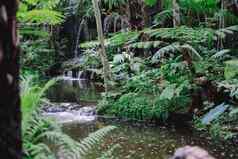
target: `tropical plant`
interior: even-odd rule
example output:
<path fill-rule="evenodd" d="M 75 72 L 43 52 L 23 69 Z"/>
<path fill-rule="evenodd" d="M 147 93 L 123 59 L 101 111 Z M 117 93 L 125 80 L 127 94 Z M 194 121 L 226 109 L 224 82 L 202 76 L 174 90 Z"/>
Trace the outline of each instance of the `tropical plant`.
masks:
<path fill-rule="evenodd" d="M 112 9 L 114 7 L 118 7 L 119 6 L 127 3 L 127 0 L 103 0 L 104 3 L 108 5 L 109 9 Z"/>
<path fill-rule="evenodd" d="M 42 101 L 41 101 L 44 96 L 45 91 L 49 89 L 51 86 L 55 84 L 56 80 L 54 79 L 49 81 L 45 84 L 43 88 L 40 87 L 32 82 L 34 77 L 26 77 L 28 78 L 23 77 L 21 83 L 21 101 L 23 117 L 23 128 L 31 116 L 31 115 L 37 108 Z"/>
<path fill-rule="evenodd" d="M 108 133 L 116 128 L 112 126 L 105 127 L 91 134 L 86 138 L 79 142 L 77 142 L 73 139 L 61 131 L 61 127 L 55 122 L 57 121 L 52 121 L 43 117 L 36 112 L 35 112 L 30 119 L 27 124 L 28 126 L 23 133 L 23 139 L 24 145 L 23 143 L 25 154 L 27 159 L 32 158 L 37 159 L 52 158 L 56 158 L 56 156 L 60 156 L 69 159 L 80 158 L 84 157 L 93 150 L 96 146 L 100 144 Z M 53 146 L 55 148 L 49 148 Z"/>
<path fill-rule="evenodd" d="M 116 128 L 113 126 L 109 126 L 99 130 L 96 132 L 91 134 L 86 138 L 79 142 L 77 142 L 67 135 L 62 132 L 61 127 L 56 121 L 49 119 L 45 117 L 41 114 L 40 107 L 41 101 L 46 90 L 55 83 L 55 79 L 50 81 L 42 88 L 32 85 L 30 77 L 27 79 L 23 79 L 21 90 L 22 103 L 23 119 L 22 123 L 23 127 L 22 129 L 23 139 L 23 144 L 25 156 L 26 159 L 41 159 L 50 158 L 55 159 L 57 155 L 63 156 L 67 159 L 71 159 L 85 157 L 96 145 L 100 144 L 105 136 L 110 132 Z"/>
<path fill-rule="evenodd" d="M 62 13 L 55 10 L 53 10 L 59 3 L 60 1 L 58 0 L 54 1 L 56 0 L 43 1 L 37 0 L 31 1 L 33 0 L 22 0 L 20 4 L 19 11 L 17 16 L 20 22 L 25 23 L 45 24 L 54 25 L 63 22 L 64 18 L 64 17 Z"/>

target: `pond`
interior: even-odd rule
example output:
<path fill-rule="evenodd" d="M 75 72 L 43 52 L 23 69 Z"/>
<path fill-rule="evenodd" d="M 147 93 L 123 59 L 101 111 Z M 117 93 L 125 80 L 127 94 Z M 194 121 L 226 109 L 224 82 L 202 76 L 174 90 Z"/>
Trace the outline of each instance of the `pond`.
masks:
<path fill-rule="evenodd" d="M 106 138 L 104 143 L 88 156 L 87 159 L 94 159 L 103 152 L 108 145 L 120 144 L 120 147 L 115 150 L 113 154 L 120 159 L 168 159 L 174 152 L 178 148 L 187 145 L 194 145 L 199 146 L 207 150 L 218 159 L 238 159 L 238 147 L 232 143 L 217 141 L 213 140 L 205 134 L 199 133 L 188 127 L 165 126 L 151 125 L 135 122 L 122 121 L 118 119 L 99 118 L 91 122 L 82 124 L 76 123 L 68 123 L 64 125 L 64 132 L 76 140 L 80 141 L 82 138 L 87 137 L 89 133 L 93 132 L 108 125 L 114 125 L 118 127 L 111 135 Z M 56 84 L 48 93 L 48 98 L 54 102 L 68 102 L 86 105 L 89 103 L 93 103 L 96 105 L 98 99 L 100 99 L 100 95 L 103 91 L 101 85 L 86 81 L 74 80 L 63 80 Z"/>
<path fill-rule="evenodd" d="M 89 103 L 96 104 L 99 99 L 101 98 L 101 94 L 104 90 L 104 89 L 102 85 L 103 84 L 91 82 L 86 80 L 81 80 L 72 78 L 64 77 L 64 78 L 56 83 L 47 93 L 47 98 L 52 102 L 72 103 L 83 104 Z"/>
<path fill-rule="evenodd" d="M 199 146 L 207 150 L 214 156 L 218 159 L 238 159 L 238 147 L 232 144 L 219 142 L 216 142 L 210 138 L 202 135 L 188 128 L 183 129 L 170 126 L 162 126 L 148 125 L 128 122 L 114 121 L 105 121 L 105 119 L 100 119 L 94 123 L 82 125 L 78 124 L 71 124 L 65 125 L 64 131 L 76 140 L 80 141 L 80 139 L 84 138 L 90 133 L 95 131 L 107 125 L 114 125 L 119 128 L 115 131 L 114 131 L 112 135 L 108 137 L 103 145 L 113 145 L 118 144 L 121 146 L 115 150 L 114 155 L 121 159 L 168 159 L 174 152 L 178 148 L 186 145 Z M 88 156 L 88 159 L 94 159 L 100 155 L 103 150 L 98 148 L 96 151 Z"/>

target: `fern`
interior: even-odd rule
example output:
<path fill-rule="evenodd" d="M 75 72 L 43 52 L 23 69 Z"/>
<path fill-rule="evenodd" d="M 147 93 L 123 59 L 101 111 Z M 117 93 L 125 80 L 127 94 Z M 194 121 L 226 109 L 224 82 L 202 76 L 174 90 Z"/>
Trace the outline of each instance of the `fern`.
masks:
<path fill-rule="evenodd" d="M 201 60 L 203 59 L 200 54 L 195 50 L 197 49 L 194 49 L 191 45 L 187 44 L 182 45 L 180 48 L 183 49 L 188 50 L 188 51 L 190 54 L 190 56 L 198 59 Z"/>
<path fill-rule="evenodd" d="M 120 145 L 118 144 L 114 145 L 108 150 L 109 151 L 103 152 L 103 154 L 98 158 L 96 159 L 113 159 L 118 158 L 113 156 L 113 152 L 118 148 L 120 148 Z"/>
<path fill-rule="evenodd" d="M 157 2 L 157 0 L 144 0 L 145 4 L 149 6 L 154 6 Z"/>
<path fill-rule="evenodd" d="M 164 45 L 165 43 L 161 41 L 145 41 L 143 42 L 138 42 L 130 44 L 127 46 L 128 48 L 137 49 L 137 48 L 140 49 L 146 49 L 157 48 Z"/>
<path fill-rule="evenodd" d="M 232 26 L 224 28 L 219 29 L 215 31 L 214 40 L 217 40 L 219 38 L 224 39 L 227 35 L 228 34 L 234 34 L 234 32 L 238 32 L 238 25 L 234 25 L 236 26 Z"/>
<path fill-rule="evenodd" d="M 81 143 L 77 142 L 67 135 L 61 131 L 61 126 L 54 121 L 44 117 L 40 113 L 40 109 L 39 105 L 47 89 L 51 87 L 56 81 L 55 79 L 47 82 L 43 88 L 37 86 L 32 84 L 32 78 L 23 79 L 21 86 L 21 92 L 23 111 L 22 131 L 23 137 L 23 144 L 25 153 L 27 158 L 32 159 L 44 159 L 46 158 L 53 159 L 57 158 L 55 154 L 55 150 L 50 148 L 49 145 L 54 145 L 59 153 L 66 159 L 76 159 L 80 158 L 90 152 L 96 145 L 100 144 L 104 137 L 110 132 L 116 128 L 113 126 L 109 126 L 99 130 L 96 132 L 91 134 L 80 142 Z"/>
<path fill-rule="evenodd" d="M 113 63 L 116 64 L 123 63 L 125 60 L 125 56 L 122 54 L 118 54 L 114 56 L 113 59 Z"/>
<path fill-rule="evenodd" d="M 218 52 L 211 56 L 211 59 L 221 59 L 222 58 L 229 53 L 230 53 L 230 50 L 229 49 L 225 49 L 223 50 L 222 50 Z"/>
<path fill-rule="evenodd" d="M 163 24 L 167 19 L 172 18 L 172 16 L 173 10 L 171 9 L 166 9 L 168 10 L 163 10 L 163 11 L 155 15 L 154 20 L 153 22 L 155 26 Z"/>
<path fill-rule="evenodd" d="M 93 148 L 102 142 L 102 141 L 108 133 L 117 128 L 114 126 L 108 126 L 95 132 L 90 134 L 90 135 L 81 141 L 79 142 L 81 143 L 77 144 L 78 149 L 81 150 L 80 152 L 82 156 L 86 156 L 92 149 Z"/>
<path fill-rule="evenodd" d="M 80 142 L 77 142 L 73 139 L 67 135 L 62 132 L 60 125 L 56 124 L 55 122 L 41 116 L 36 112 L 32 116 L 31 120 L 28 121 L 27 127 L 23 130 L 24 142 L 24 146 L 26 153 L 30 157 L 38 158 L 42 158 L 45 156 L 52 156 L 52 158 L 57 158 L 53 150 L 49 148 L 48 144 L 53 145 L 57 148 L 57 150 L 60 154 L 62 156 L 66 159 L 71 159 L 80 158 L 87 155 L 96 146 L 102 142 L 102 141 L 108 133 L 116 128 L 113 126 L 109 126 L 99 130 L 91 134 Z"/>
<path fill-rule="evenodd" d="M 127 0 L 103 0 L 104 3 L 108 5 L 109 9 L 112 9 L 114 7 L 118 7 L 119 6 L 127 3 Z"/>
<path fill-rule="evenodd" d="M 197 59 L 202 60 L 202 57 L 201 56 L 191 45 L 187 44 L 181 45 L 177 43 L 173 43 L 173 44 L 167 46 L 160 49 L 156 52 L 152 58 L 152 63 L 154 63 L 158 62 L 158 59 L 160 59 L 164 57 L 165 57 L 165 55 L 169 53 L 172 54 L 176 53 L 177 52 L 183 53 L 184 50 L 187 50 L 191 58 L 192 57 L 194 58 L 192 59 Z"/>
<path fill-rule="evenodd" d="M 130 31 L 131 32 L 123 32 L 115 33 L 112 37 L 105 40 L 105 43 L 106 47 L 114 47 L 112 48 L 120 47 L 125 44 L 133 42 L 138 38 L 139 34 L 138 32 L 134 32 Z M 89 41 L 91 42 L 86 42 L 81 44 L 80 47 L 84 49 L 97 48 L 99 46 L 99 42 L 97 41 Z"/>
<path fill-rule="evenodd" d="M 50 88 L 50 87 L 56 83 L 56 79 L 55 79 L 48 81 L 42 89 L 38 86 L 37 85 L 33 85 L 32 81 L 32 77 L 27 77 L 29 78 L 22 78 L 21 87 L 21 101 L 23 117 L 23 126 L 24 128 L 24 124 L 27 123 L 27 122 L 31 116 L 31 115 L 40 103 L 42 98 L 43 98 L 45 91 Z"/>
<path fill-rule="evenodd" d="M 44 24 L 55 25 L 63 22 L 64 21 L 64 17 L 62 13 L 52 9 L 61 1 L 57 0 L 55 1 L 51 0 L 46 2 L 47 1 L 33 0 L 35 1 L 28 0 L 24 0 L 24 1 L 20 3 L 20 7 L 17 17 L 21 23 L 29 23 Z"/>
<path fill-rule="evenodd" d="M 157 60 L 162 58 L 165 57 L 165 54 L 170 53 L 174 53 L 179 50 L 179 44 L 175 43 L 172 44 L 167 46 L 166 46 L 160 49 L 156 52 L 152 58 L 152 63 L 155 63 L 159 61 Z"/>
<path fill-rule="evenodd" d="M 175 42 L 175 41 L 183 43 L 194 44 L 204 44 L 206 41 L 206 44 L 213 35 L 213 33 L 212 29 L 205 28 L 199 29 L 201 28 L 191 28 L 183 26 L 176 28 L 167 28 L 151 29 L 147 29 L 143 31 L 144 33 L 148 35 L 152 38 L 154 38 L 165 41 L 171 41 Z"/>

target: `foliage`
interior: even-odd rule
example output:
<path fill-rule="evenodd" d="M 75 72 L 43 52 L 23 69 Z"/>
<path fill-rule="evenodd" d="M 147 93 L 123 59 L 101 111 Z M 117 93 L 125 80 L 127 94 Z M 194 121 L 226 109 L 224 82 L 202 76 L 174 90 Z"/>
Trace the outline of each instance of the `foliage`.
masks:
<path fill-rule="evenodd" d="M 136 32 L 122 32 L 114 34 L 111 38 L 107 39 L 106 38 L 105 45 L 108 47 L 119 47 L 135 39 L 136 37 L 137 39 L 138 33 Z M 99 42 L 97 41 L 89 41 L 91 42 L 87 42 L 80 45 L 80 47 L 85 49 L 86 48 L 95 48 L 99 46 Z"/>
<path fill-rule="evenodd" d="M 144 0 L 145 4 L 151 6 L 155 5 L 157 1 L 158 0 Z"/>
<path fill-rule="evenodd" d="M 77 142 L 62 132 L 60 126 L 56 124 L 56 122 L 45 118 L 38 114 L 33 114 L 32 119 L 28 122 L 28 126 L 23 133 L 24 139 L 24 148 L 27 158 L 31 158 L 42 159 L 46 157 L 49 158 L 56 158 L 56 152 L 68 159 L 79 158 L 85 156 L 93 150 L 93 148 L 101 143 L 107 134 L 116 128 L 112 126 L 105 127 L 91 134 L 86 138 L 79 142 Z M 57 148 L 55 150 L 50 148 L 49 145 L 52 145 Z"/>
<path fill-rule="evenodd" d="M 202 60 L 202 58 L 200 54 L 190 45 L 188 44 L 180 45 L 176 43 L 173 43 L 173 44 L 166 46 L 160 49 L 156 52 L 152 58 L 152 63 L 154 63 L 159 62 L 157 61 L 165 57 L 166 57 L 171 56 L 171 54 L 178 52 L 183 53 L 188 52 L 188 56 L 192 57 L 195 62 L 195 58 L 196 59 Z M 167 56 L 166 55 L 166 54 L 170 54 Z"/>
<path fill-rule="evenodd" d="M 54 0 L 45 1 L 35 0 L 34 1 L 30 0 L 22 0 L 20 4 L 19 11 L 17 16 L 20 22 L 25 23 L 47 24 L 54 25 L 63 22 L 64 18 L 64 17 L 61 12 L 54 10 L 52 9 L 54 8 L 58 5 L 60 1 L 58 0 L 54 1 Z"/>
<path fill-rule="evenodd" d="M 43 116 L 40 112 L 40 103 L 44 94 L 47 89 L 56 82 L 53 80 L 49 81 L 43 88 L 33 85 L 30 78 L 23 80 L 21 90 L 22 105 L 23 117 L 23 133 L 23 145 L 26 159 L 34 158 L 37 159 L 41 159 L 50 158 L 55 159 L 57 153 L 62 153 L 61 155 L 68 159 L 75 158 L 80 158 L 87 155 L 93 148 L 102 142 L 103 138 L 110 132 L 116 128 L 112 126 L 105 127 L 91 134 L 86 138 L 79 142 L 77 142 L 61 131 L 61 126 L 54 121 Z M 54 148 L 52 150 L 52 144 Z"/>
<path fill-rule="evenodd" d="M 234 14 L 230 12 L 226 9 L 223 9 L 219 8 L 218 2 L 215 0 L 180 0 L 178 3 L 180 7 L 180 13 L 182 21 L 182 24 L 185 24 L 189 26 L 193 25 L 194 26 L 202 26 L 200 25 L 206 26 L 210 26 L 214 27 L 218 22 L 219 24 L 219 18 L 224 17 L 226 23 L 232 25 L 236 24 L 237 18 L 237 17 L 233 15 Z M 166 22 L 172 19 L 172 12 L 173 8 L 172 4 L 172 0 L 167 0 L 163 1 L 163 10 L 154 17 L 154 24 L 157 26 L 162 26 L 166 24 Z"/>
<path fill-rule="evenodd" d="M 113 83 L 116 87 L 106 94 L 98 106 L 99 113 L 140 120 L 157 120 L 164 121 L 174 113 L 186 113 L 193 108 L 193 104 L 199 106 L 193 110 L 196 121 L 195 125 L 204 130 L 208 130 L 214 136 L 231 137 L 230 126 L 238 127 L 236 123 L 237 109 L 232 106 L 214 116 L 207 126 L 200 122 L 203 116 L 216 109 L 216 105 L 223 102 L 232 105 L 237 105 L 238 96 L 236 63 L 237 53 L 238 18 L 234 14 L 229 6 L 223 6 L 215 0 L 181 0 L 177 1 L 181 18 L 181 26 L 173 27 L 173 0 L 163 0 L 160 12 L 156 8 L 157 0 L 136 0 L 131 3 L 126 0 L 101 0 L 100 5 L 102 13 L 103 26 L 106 38 L 105 43 L 113 76 Z M 85 41 L 80 39 L 82 30 L 87 30 L 93 34 L 92 28 L 95 23 L 92 4 L 90 0 L 71 0 L 67 1 L 53 0 L 22 0 L 18 17 L 21 24 L 20 29 L 23 53 L 22 57 L 23 73 L 30 74 L 37 71 L 46 74 L 50 68 L 59 62 L 57 58 L 59 53 L 54 50 L 52 42 L 54 29 L 60 29 L 60 25 L 65 20 L 77 24 L 72 30 L 78 32 L 77 39 L 80 44 L 79 49 L 82 56 L 66 61 L 61 65 L 67 70 L 77 69 L 92 72 L 101 76 L 103 71 L 99 56 L 100 51 L 100 45 L 98 41 Z M 24 105 L 33 105 L 38 92 L 38 87 L 28 93 L 34 97 L 24 100 L 30 103 Z M 196 102 L 194 95 L 198 89 L 202 89 L 199 93 L 200 104 Z M 138 6 L 137 10 L 132 10 L 133 5 Z M 97 39 L 94 35 L 92 39 Z"/>
<path fill-rule="evenodd" d="M 49 81 L 45 84 L 43 88 L 39 87 L 39 86 L 33 83 L 32 84 L 33 77 L 29 77 L 25 78 L 22 78 L 21 87 L 21 101 L 23 117 L 23 128 L 25 123 L 26 124 L 29 119 L 30 117 L 31 119 L 31 114 L 34 112 L 37 107 L 41 102 L 41 100 L 44 96 L 45 91 L 55 84 L 56 80 L 54 79 Z"/>
<path fill-rule="evenodd" d="M 54 50 L 50 49 L 48 45 L 48 40 L 50 40 L 46 37 L 42 38 L 41 36 L 41 39 L 32 41 L 30 40 L 22 41 L 22 46 L 21 44 L 22 51 L 22 55 L 21 62 L 24 71 L 27 70 L 33 70 L 39 73 L 40 74 L 46 75 L 47 72 L 51 66 L 55 64 Z"/>
<path fill-rule="evenodd" d="M 144 68 L 145 67 L 144 62 L 141 58 L 137 57 L 135 57 L 131 54 L 124 52 L 122 54 L 118 54 L 114 56 L 112 64 L 112 71 L 114 75 L 115 79 L 116 80 L 129 79 L 132 75 L 133 74 L 137 74 L 141 72 Z"/>
<path fill-rule="evenodd" d="M 185 70 L 182 74 L 180 69 L 186 70 L 186 66 L 181 68 L 176 62 L 170 62 L 172 63 L 166 64 L 159 69 L 155 69 L 150 71 L 143 72 L 139 75 L 135 75 L 125 83 L 121 90 L 122 94 L 120 94 L 114 99 L 109 96 L 104 98 L 99 105 L 98 111 L 101 113 L 106 113 L 117 116 L 140 120 L 150 120 L 155 119 L 166 120 L 169 116 L 172 113 L 185 110 L 190 101 L 189 95 L 190 83 L 189 85 L 190 77 Z"/>
<path fill-rule="evenodd" d="M 49 70 L 56 62 L 55 51 L 53 48 L 52 36 L 52 27 L 58 25 L 64 22 L 65 18 L 62 12 L 57 9 L 61 1 L 57 0 L 49 0 L 45 1 L 39 0 L 24 0 L 20 2 L 19 10 L 17 16 L 18 20 L 20 24 L 21 45 L 23 54 L 22 53 L 21 63 L 23 66 L 23 71 L 37 72 L 40 74 L 45 76 Z"/>
<path fill-rule="evenodd" d="M 113 156 L 113 152 L 118 148 L 120 148 L 120 145 L 116 145 L 118 144 L 114 145 L 107 151 L 102 153 L 102 155 L 98 158 L 96 159 L 110 159 L 108 158 L 112 159 L 116 159 L 118 158 Z"/>
<path fill-rule="evenodd" d="M 237 77 L 238 73 L 236 67 L 237 69 L 238 64 L 238 60 L 230 60 L 232 61 L 228 61 L 226 62 L 225 73 L 224 74 L 226 79 L 231 79 Z"/>
<path fill-rule="evenodd" d="M 127 0 L 103 0 L 103 2 L 109 6 L 109 9 L 112 9 L 114 7 L 119 7 L 119 6 L 127 3 Z"/>
<path fill-rule="evenodd" d="M 213 120 L 218 118 L 219 116 L 225 112 L 228 107 L 228 105 L 225 105 L 223 102 L 221 105 L 217 106 L 213 109 L 211 110 L 206 114 L 205 115 L 202 119 L 202 123 L 204 124 L 208 124 L 213 121 Z"/>
<path fill-rule="evenodd" d="M 213 36 L 213 30 L 209 28 L 191 28 L 184 26 L 180 26 L 182 27 L 174 28 L 168 28 L 150 29 L 143 31 L 151 37 L 151 38 L 153 37 L 157 39 L 162 39 L 165 41 L 170 40 L 174 41 L 178 41 L 182 43 L 195 44 L 203 44 L 208 42 L 212 40 Z"/>

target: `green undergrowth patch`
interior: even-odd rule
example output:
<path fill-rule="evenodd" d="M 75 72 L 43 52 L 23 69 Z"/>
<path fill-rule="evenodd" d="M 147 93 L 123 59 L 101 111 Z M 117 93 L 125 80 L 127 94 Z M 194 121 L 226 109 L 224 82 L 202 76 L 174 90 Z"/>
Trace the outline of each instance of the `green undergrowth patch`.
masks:
<path fill-rule="evenodd" d="M 180 112 L 186 111 L 187 107 L 191 101 L 189 92 L 191 87 L 190 80 L 190 76 L 188 72 L 188 68 L 181 63 L 176 61 L 170 61 L 165 64 L 159 69 L 154 69 L 146 71 L 138 75 L 134 76 L 126 82 L 122 84 L 123 86 L 118 89 L 116 94 L 111 92 L 103 96 L 105 97 L 101 100 L 98 106 L 98 112 L 102 114 L 106 114 L 113 115 L 119 117 L 140 120 L 160 120 L 164 121 L 168 119 L 169 115 L 175 112 L 182 111 Z M 185 70 L 182 72 L 176 70 L 177 67 L 180 67 Z M 171 70 L 173 67 L 173 71 Z"/>

